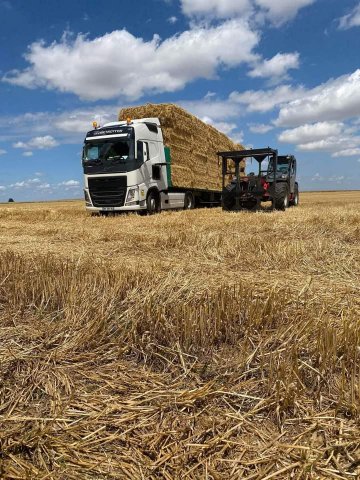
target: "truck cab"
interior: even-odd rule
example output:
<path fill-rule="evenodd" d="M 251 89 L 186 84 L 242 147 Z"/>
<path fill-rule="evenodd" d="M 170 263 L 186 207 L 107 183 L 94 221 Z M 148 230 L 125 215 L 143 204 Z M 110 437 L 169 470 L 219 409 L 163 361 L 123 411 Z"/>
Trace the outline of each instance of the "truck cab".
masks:
<path fill-rule="evenodd" d="M 170 154 L 166 155 L 159 118 L 148 118 L 144 119 L 109 123 L 100 128 L 96 127 L 87 133 L 84 142 L 82 160 L 84 175 L 86 209 L 96 212 L 109 211 L 132 211 L 147 210 L 158 211 L 162 208 L 180 208 L 184 206 L 184 193 L 170 193 L 171 182 L 170 169 Z"/>

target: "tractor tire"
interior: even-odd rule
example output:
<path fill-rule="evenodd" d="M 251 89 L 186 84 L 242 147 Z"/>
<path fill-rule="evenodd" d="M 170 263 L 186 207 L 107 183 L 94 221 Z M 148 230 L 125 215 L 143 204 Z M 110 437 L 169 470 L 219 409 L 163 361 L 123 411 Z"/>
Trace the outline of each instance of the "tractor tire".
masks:
<path fill-rule="evenodd" d="M 277 183 L 276 186 L 273 198 L 273 202 L 272 203 L 273 209 L 278 210 L 283 210 L 281 211 L 287 210 L 285 209 L 289 207 L 289 189 L 287 184 L 285 183 Z"/>
<path fill-rule="evenodd" d="M 227 188 L 223 190 L 222 195 L 222 206 L 224 211 L 231 211 L 234 209 L 235 203 L 235 189 L 233 188 Z"/>
<path fill-rule="evenodd" d="M 159 193 L 155 190 L 150 190 L 150 192 L 148 193 L 146 201 L 147 211 L 148 214 L 151 215 L 158 213 L 161 211 L 160 198 Z"/>
<path fill-rule="evenodd" d="M 290 205 L 295 207 L 299 205 L 299 188 L 297 183 L 295 186 L 294 193 L 294 197 L 292 201 L 291 199 Z"/>
<path fill-rule="evenodd" d="M 184 202 L 184 210 L 190 210 L 195 208 L 195 201 L 194 196 L 192 192 L 187 192 L 185 193 Z"/>

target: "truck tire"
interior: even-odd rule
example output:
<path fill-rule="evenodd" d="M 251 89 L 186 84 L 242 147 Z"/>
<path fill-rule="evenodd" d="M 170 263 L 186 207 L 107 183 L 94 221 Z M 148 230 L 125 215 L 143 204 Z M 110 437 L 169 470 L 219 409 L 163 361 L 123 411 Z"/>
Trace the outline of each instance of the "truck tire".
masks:
<path fill-rule="evenodd" d="M 150 215 L 161 212 L 160 198 L 159 193 L 155 190 L 150 190 L 150 191 L 147 196 L 146 203 L 147 209 L 147 213 Z"/>
<path fill-rule="evenodd" d="M 299 189 L 298 184 L 295 184 L 294 195 L 293 200 L 291 200 L 290 205 L 293 206 L 298 206 L 299 204 Z"/>
<path fill-rule="evenodd" d="M 273 199 L 272 205 L 274 209 L 284 211 L 289 205 L 289 189 L 287 184 L 285 183 L 277 183 L 276 186 L 274 194 Z"/>
<path fill-rule="evenodd" d="M 184 198 L 184 210 L 190 210 L 195 208 L 195 201 L 194 196 L 192 192 L 186 192 Z"/>

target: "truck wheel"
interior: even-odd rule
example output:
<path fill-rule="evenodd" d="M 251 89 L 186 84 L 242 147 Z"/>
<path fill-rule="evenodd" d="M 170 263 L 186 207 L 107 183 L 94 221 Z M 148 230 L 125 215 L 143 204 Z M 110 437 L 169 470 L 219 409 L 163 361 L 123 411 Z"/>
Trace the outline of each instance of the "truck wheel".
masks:
<path fill-rule="evenodd" d="M 195 207 L 195 203 L 194 196 L 192 192 L 187 192 L 185 193 L 184 202 L 184 210 L 190 209 L 194 209 Z"/>
<path fill-rule="evenodd" d="M 299 189 L 297 184 L 296 183 L 294 191 L 294 195 L 293 199 L 290 203 L 291 206 L 298 206 L 299 204 Z"/>
<path fill-rule="evenodd" d="M 148 194 L 146 202 L 147 208 L 147 213 L 150 215 L 161 212 L 160 211 L 160 199 L 159 195 L 156 191 L 152 190 L 148 193 Z"/>
<path fill-rule="evenodd" d="M 289 192 L 288 185 L 285 183 L 277 183 L 276 186 L 273 198 L 272 205 L 274 209 L 284 211 L 289 205 Z"/>

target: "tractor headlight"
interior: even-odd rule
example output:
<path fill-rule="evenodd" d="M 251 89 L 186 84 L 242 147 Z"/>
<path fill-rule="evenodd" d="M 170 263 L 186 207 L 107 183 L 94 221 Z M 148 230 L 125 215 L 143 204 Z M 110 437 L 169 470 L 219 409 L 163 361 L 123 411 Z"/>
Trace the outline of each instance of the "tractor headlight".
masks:
<path fill-rule="evenodd" d="M 126 200 L 126 204 L 132 204 L 137 202 L 138 200 L 138 187 L 134 188 L 130 188 L 128 192 Z"/>

